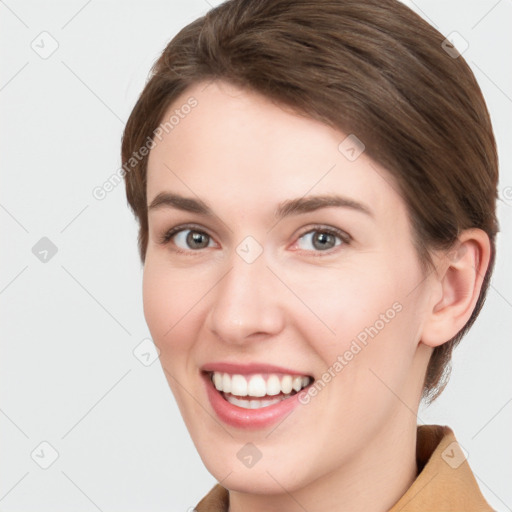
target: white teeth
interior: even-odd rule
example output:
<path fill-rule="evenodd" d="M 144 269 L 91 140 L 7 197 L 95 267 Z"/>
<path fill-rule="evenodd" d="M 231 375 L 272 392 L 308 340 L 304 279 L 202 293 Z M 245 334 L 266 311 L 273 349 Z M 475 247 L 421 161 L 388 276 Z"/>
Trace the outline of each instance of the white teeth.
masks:
<path fill-rule="evenodd" d="M 255 400 L 239 399 L 231 395 L 226 395 L 225 397 L 228 402 L 239 407 L 246 409 L 257 409 L 270 406 L 275 404 L 291 396 L 288 394 L 281 397 L 267 400 Z"/>
<path fill-rule="evenodd" d="M 271 375 L 268 379 L 266 383 L 266 394 L 271 396 L 280 394 L 281 392 L 281 385 L 280 380 L 277 375 Z"/>
<path fill-rule="evenodd" d="M 216 389 L 239 397 L 250 396 L 255 397 L 274 396 L 282 393 L 286 395 L 291 393 L 293 389 L 297 392 L 308 385 L 311 380 L 309 376 L 300 376 L 284 375 L 281 377 L 275 374 L 270 374 L 266 380 L 262 374 L 255 374 L 247 377 L 243 375 L 237 374 L 232 375 L 227 373 L 217 372 L 212 372 L 212 381 Z M 265 401 L 258 400 L 258 405 Z M 243 404 L 248 404 L 246 399 Z"/>
<path fill-rule="evenodd" d="M 262 397 L 266 395 L 266 385 L 265 381 L 261 375 L 253 375 L 248 382 L 248 395 L 256 397 Z"/>
<path fill-rule="evenodd" d="M 281 382 L 281 386 L 283 393 L 289 393 L 293 390 L 293 386 L 292 384 L 293 380 L 292 376 L 288 375 L 286 375 L 282 378 Z"/>
<path fill-rule="evenodd" d="M 246 379 L 241 375 L 233 375 L 231 378 L 231 394 L 239 396 L 247 396 L 248 392 L 248 384 Z"/>
<path fill-rule="evenodd" d="M 293 378 L 293 383 L 292 385 L 294 390 L 298 392 L 302 387 L 302 378 L 299 376 Z"/>
<path fill-rule="evenodd" d="M 223 376 L 222 383 L 222 388 L 224 392 L 229 393 L 231 392 L 231 379 L 229 375 L 225 373 Z"/>
<path fill-rule="evenodd" d="M 223 380 L 222 374 L 220 373 L 215 372 L 213 375 L 213 381 L 215 386 L 217 390 L 223 390 L 222 382 Z"/>

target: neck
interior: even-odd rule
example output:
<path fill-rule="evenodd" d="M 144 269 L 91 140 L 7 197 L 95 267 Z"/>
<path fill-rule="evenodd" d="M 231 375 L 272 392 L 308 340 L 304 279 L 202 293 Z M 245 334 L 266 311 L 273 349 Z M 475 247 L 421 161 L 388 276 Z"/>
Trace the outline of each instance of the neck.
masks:
<path fill-rule="evenodd" d="M 321 477 L 304 487 L 290 492 L 283 488 L 283 493 L 271 495 L 259 495 L 230 491 L 230 503 L 229 512 L 254 512 L 264 510 L 270 512 L 304 512 L 304 510 L 329 510 L 333 512 L 388 512 L 416 479 L 418 470 L 416 460 L 416 436 L 417 430 L 416 417 L 404 407 L 400 414 L 391 416 L 386 426 L 379 429 L 378 433 L 366 447 L 359 453 L 357 458 L 341 466 L 335 471 Z"/>

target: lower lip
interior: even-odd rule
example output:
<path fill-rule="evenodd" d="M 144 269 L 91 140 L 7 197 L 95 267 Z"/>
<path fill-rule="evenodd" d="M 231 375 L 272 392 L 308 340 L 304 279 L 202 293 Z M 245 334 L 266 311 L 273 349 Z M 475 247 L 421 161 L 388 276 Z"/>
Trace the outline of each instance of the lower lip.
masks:
<path fill-rule="evenodd" d="M 257 409 L 245 409 L 230 403 L 222 397 L 220 393 L 214 386 L 209 374 L 202 372 L 202 377 L 205 383 L 208 396 L 212 407 L 219 418 L 225 423 L 237 428 L 246 429 L 259 429 L 267 427 L 277 422 L 291 412 L 296 407 L 300 404 L 299 399 L 299 392 L 294 395 L 275 404 Z"/>

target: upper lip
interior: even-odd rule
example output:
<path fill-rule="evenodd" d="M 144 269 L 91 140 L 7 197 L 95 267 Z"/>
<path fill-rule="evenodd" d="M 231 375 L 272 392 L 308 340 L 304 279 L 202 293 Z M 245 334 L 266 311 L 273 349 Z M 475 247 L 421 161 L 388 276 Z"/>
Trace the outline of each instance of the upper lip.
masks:
<path fill-rule="evenodd" d="M 244 375 L 258 373 L 270 374 L 273 373 L 280 373 L 301 376 L 311 376 L 306 372 L 301 372 L 287 368 L 266 363 L 257 363 L 239 364 L 228 362 L 214 362 L 210 363 L 207 363 L 200 367 L 203 372 L 223 372 L 231 374 L 239 374 Z"/>

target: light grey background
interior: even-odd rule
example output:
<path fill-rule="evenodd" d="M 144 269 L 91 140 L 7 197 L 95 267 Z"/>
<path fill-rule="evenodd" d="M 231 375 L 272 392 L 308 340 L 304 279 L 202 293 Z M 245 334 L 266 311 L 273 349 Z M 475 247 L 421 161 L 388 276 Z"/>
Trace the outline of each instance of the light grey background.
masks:
<path fill-rule="evenodd" d="M 1 348 L 0 425 L 2 440 L 0 503 L 1 511 L 184 511 L 194 506 L 216 481 L 204 467 L 187 432 L 158 361 L 150 364 L 151 343 L 143 315 L 141 292 L 142 269 L 136 249 L 137 226 L 127 206 L 123 182 L 100 201 L 91 194 L 119 168 L 120 139 L 125 121 L 145 83 L 149 69 L 165 45 L 179 30 L 217 4 L 203 0 L 163 1 L 74 0 L 70 1 L 0 0 L 1 65 L 0 70 L 0 142 L 1 156 L 0 223 L 3 242 L 0 265 Z M 509 440 L 512 422 L 511 345 L 512 291 L 510 275 L 512 190 L 511 160 L 512 80 L 512 0 L 450 0 L 426 1 L 405 2 L 446 35 L 456 30 L 470 45 L 464 54 L 481 86 L 493 119 L 501 164 L 498 259 L 487 301 L 477 322 L 456 351 L 451 382 L 439 400 L 428 409 L 420 408 L 419 423 L 447 424 L 453 428 L 487 500 L 499 511 L 512 510 L 512 449 Z M 46 236 L 56 247 L 56 254 L 44 253 Z"/>

